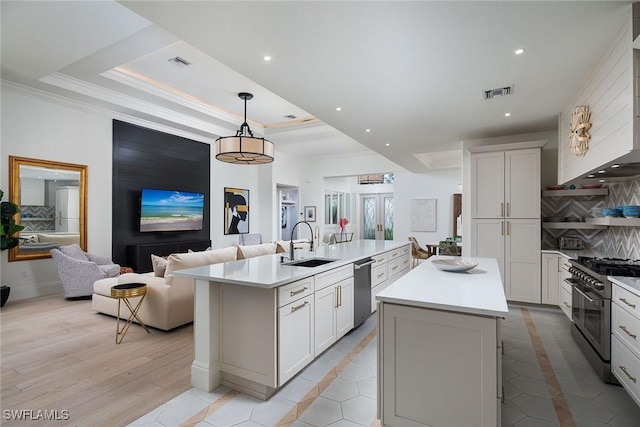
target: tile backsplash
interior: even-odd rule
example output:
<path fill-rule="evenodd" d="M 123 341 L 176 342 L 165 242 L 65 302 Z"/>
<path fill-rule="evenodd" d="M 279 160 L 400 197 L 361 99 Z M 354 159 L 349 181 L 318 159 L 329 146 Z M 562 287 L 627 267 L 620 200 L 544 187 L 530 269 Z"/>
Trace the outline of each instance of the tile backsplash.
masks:
<path fill-rule="evenodd" d="M 575 216 L 583 218 L 591 216 L 590 209 L 597 208 L 612 207 L 624 205 L 640 205 L 640 178 L 623 182 L 607 184 L 609 188 L 609 194 L 605 196 L 555 197 L 542 197 L 542 217 L 571 217 Z M 569 235 L 581 237 L 589 249 L 594 249 L 605 254 L 622 258 L 640 259 L 640 227 L 609 227 L 605 229 L 570 230 L 560 229 L 543 229 L 542 236 L 542 247 L 546 249 L 557 248 L 557 238 L 564 235 Z"/>

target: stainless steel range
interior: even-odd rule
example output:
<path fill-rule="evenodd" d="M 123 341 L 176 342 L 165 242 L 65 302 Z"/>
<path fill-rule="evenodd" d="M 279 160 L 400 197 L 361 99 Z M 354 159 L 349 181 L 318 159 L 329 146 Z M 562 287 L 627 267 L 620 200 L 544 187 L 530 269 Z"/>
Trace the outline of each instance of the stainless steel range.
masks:
<path fill-rule="evenodd" d="M 572 275 L 570 279 L 566 279 L 572 286 L 572 335 L 577 343 L 600 377 L 606 382 L 614 384 L 619 384 L 611 372 L 610 362 L 611 358 L 611 346 L 610 342 L 611 328 L 611 302 L 612 284 L 606 276 L 621 276 L 640 277 L 640 260 L 636 261 L 610 258 L 592 258 L 583 256 L 570 260 L 572 267 L 568 270 Z"/>

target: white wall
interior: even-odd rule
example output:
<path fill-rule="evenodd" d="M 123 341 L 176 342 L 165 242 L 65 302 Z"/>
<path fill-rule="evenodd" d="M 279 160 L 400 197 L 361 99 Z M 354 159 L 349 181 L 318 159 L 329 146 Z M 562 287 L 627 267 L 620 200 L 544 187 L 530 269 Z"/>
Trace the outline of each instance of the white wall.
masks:
<path fill-rule="evenodd" d="M 111 256 L 111 204 L 112 163 L 112 120 L 109 116 L 92 111 L 73 108 L 6 89 L 3 84 L 1 96 L 1 171 L 0 186 L 8 198 L 9 174 L 8 167 L 10 155 L 88 165 L 87 244 L 90 252 L 106 256 Z M 55 267 L 51 259 L 8 262 L 8 251 L 0 253 L 1 260 L 0 279 L 3 285 L 12 286 L 10 301 L 62 291 Z"/>

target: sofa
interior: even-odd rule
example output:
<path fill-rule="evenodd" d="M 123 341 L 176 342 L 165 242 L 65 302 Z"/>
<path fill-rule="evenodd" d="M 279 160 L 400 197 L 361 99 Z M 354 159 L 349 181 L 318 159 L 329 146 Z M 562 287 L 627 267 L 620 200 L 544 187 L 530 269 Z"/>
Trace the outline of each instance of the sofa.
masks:
<path fill-rule="evenodd" d="M 285 245 L 274 242 L 257 245 L 236 245 L 220 249 L 173 254 L 165 258 L 152 256 L 154 271 L 147 273 L 126 273 L 117 277 L 97 280 L 93 286 L 92 310 L 116 317 L 118 304 L 116 299 L 110 297 L 111 288 L 117 284 L 134 283 L 143 283 L 147 285 L 147 293 L 138 313 L 143 322 L 148 326 L 167 331 L 193 321 L 194 311 L 194 279 L 186 277 L 175 276 L 171 273 L 177 270 L 233 261 L 271 254 L 285 252 Z M 127 318 L 131 312 L 122 303 L 121 308 L 121 317 Z M 132 299 L 133 306 L 137 305 L 137 299 Z"/>

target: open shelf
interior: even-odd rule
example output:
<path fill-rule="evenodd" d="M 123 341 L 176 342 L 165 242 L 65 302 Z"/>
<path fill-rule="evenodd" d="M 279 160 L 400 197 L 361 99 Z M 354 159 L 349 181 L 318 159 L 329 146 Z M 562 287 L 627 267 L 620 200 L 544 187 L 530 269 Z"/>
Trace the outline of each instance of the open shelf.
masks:
<path fill-rule="evenodd" d="M 589 222 L 542 222 L 542 227 L 546 229 L 601 229 L 608 228 L 606 224 L 593 223 Z"/>
<path fill-rule="evenodd" d="M 585 221 L 590 224 L 598 225 L 611 226 L 640 226 L 640 218 L 586 218 Z"/>
<path fill-rule="evenodd" d="M 574 197 L 579 196 L 604 196 L 608 195 L 608 187 L 602 187 L 595 189 L 579 189 L 569 190 L 571 189 L 563 190 L 545 190 L 541 193 L 543 197 L 561 197 L 570 196 Z"/>

